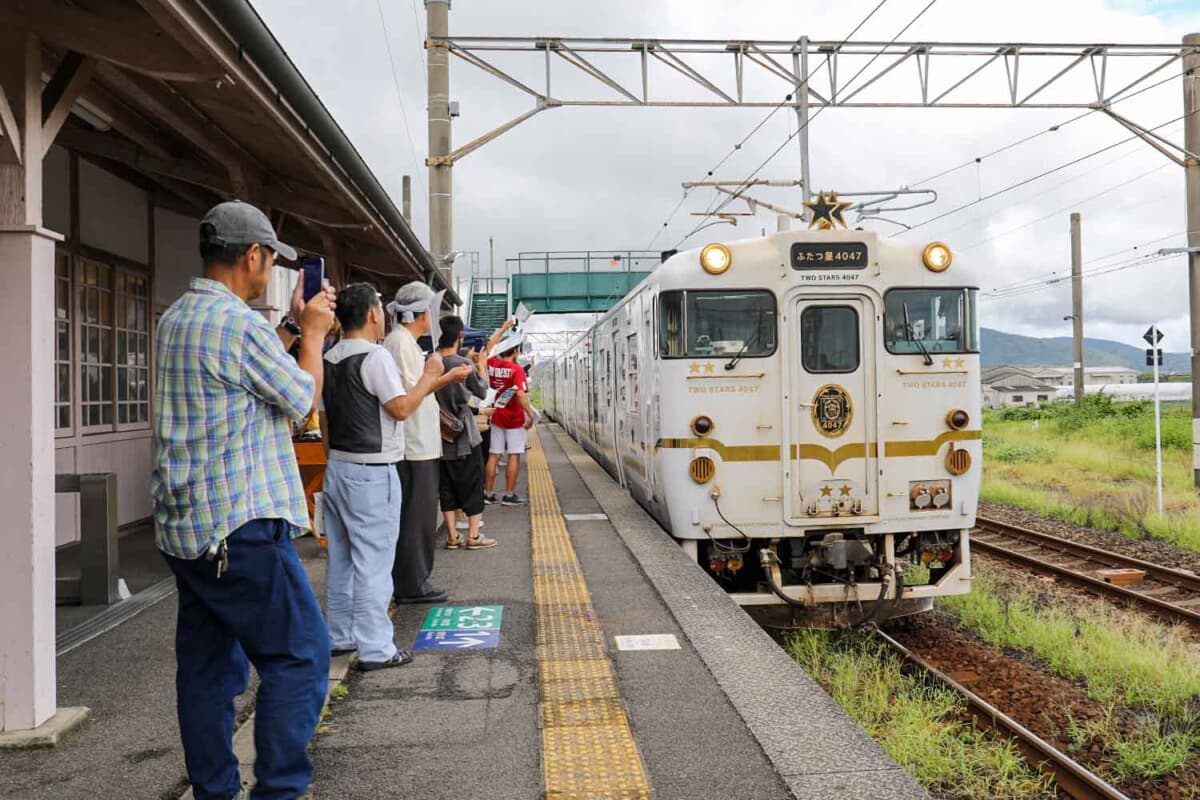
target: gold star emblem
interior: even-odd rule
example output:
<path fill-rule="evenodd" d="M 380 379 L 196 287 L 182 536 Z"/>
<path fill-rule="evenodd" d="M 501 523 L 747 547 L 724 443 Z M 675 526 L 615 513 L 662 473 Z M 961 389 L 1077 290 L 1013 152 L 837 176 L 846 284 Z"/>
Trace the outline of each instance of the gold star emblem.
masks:
<path fill-rule="evenodd" d="M 832 487 L 827 486 L 823 486 L 820 490 L 821 497 L 830 497 L 832 494 Z"/>
<path fill-rule="evenodd" d="M 690 373 L 694 375 L 699 373 L 701 368 L 700 364 L 696 363 L 697 362 L 692 362 L 689 367 Z"/>
<path fill-rule="evenodd" d="M 953 365 L 953 360 L 949 358 L 943 358 L 942 363 L 942 368 L 951 368 Z"/>
<path fill-rule="evenodd" d="M 956 367 L 961 369 L 965 367 L 965 359 L 961 358 L 957 358 L 955 362 Z"/>
<path fill-rule="evenodd" d="M 826 193 L 821 191 L 815 200 L 804 201 L 803 205 L 811 212 L 810 228 L 819 228 L 825 230 L 835 229 L 839 225 L 843 228 L 849 228 L 843 214 L 854 203 L 838 200 L 836 192 Z"/>
<path fill-rule="evenodd" d="M 839 489 L 841 496 L 848 497 L 851 495 L 852 489 L 849 485 L 844 485 Z"/>
<path fill-rule="evenodd" d="M 715 368 L 715 364 L 710 362 L 704 364 L 704 369 L 706 373 L 710 373 L 714 372 Z"/>

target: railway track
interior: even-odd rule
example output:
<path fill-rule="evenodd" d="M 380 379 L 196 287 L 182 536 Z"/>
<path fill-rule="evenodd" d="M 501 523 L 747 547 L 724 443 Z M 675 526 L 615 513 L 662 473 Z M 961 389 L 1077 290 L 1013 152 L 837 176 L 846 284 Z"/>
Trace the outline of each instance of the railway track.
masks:
<path fill-rule="evenodd" d="M 1165 619 L 1181 621 L 1200 627 L 1200 576 L 999 521 L 980 517 L 971 535 L 972 550 L 1016 564 L 1107 596 L 1119 599 Z M 1129 569 L 1144 572 L 1143 582 L 1136 586 L 1122 586 L 1105 580 L 1098 571 L 1108 569 Z"/>
<path fill-rule="evenodd" d="M 1075 800 L 1129 800 L 1128 796 L 1121 792 L 1019 723 L 882 631 L 876 631 L 876 635 L 906 661 L 918 667 L 935 680 L 961 695 L 977 724 L 1014 741 L 1028 762 L 1053 778 L 1060 792 Z"/>

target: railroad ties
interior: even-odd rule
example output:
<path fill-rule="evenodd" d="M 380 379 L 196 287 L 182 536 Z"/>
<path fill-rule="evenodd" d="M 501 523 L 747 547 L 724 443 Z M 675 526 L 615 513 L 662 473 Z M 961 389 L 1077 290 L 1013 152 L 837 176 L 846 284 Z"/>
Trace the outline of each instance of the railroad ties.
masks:
<path fill-rule="evenodd" d="M 973 550 L 1056 578 L 1096 593 L 1124 601 L 1158 617 L 1174 621 L 1183 621 L 1200 628 L 1200 576 L 992 519 L 977 517 L 977 527 L 971 533 L 971 546 Z"/>

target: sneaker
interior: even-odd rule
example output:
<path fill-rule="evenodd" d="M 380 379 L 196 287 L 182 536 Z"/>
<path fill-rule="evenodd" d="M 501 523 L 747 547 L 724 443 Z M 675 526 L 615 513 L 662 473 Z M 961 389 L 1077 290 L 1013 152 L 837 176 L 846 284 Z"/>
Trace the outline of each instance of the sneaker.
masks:
<path fill-rule="evenodd" d="M 493 493 L 487 493 L 484 497 L 485 504 L 495 504 L 500 502 L 500 499 L 497 494 Z"/>
<path fill-rule="evenodd" d="M 404 650 L 398 650 L 391 658 L 386 661 L 378 662 L 371 662 L 359 661 L 355 662 L 354 668 L 358 671 L 363 672 L 367 672 L 390 668 L 399 667 L 410 663 L 414 660 L 414 656 L 410 651 Z"/>
<path fill-rule="evenodd" d="M 518 506 L 526 504 L 528 501 L 514 493 L 504 495 L 501 502 L 505 506 Z"/>

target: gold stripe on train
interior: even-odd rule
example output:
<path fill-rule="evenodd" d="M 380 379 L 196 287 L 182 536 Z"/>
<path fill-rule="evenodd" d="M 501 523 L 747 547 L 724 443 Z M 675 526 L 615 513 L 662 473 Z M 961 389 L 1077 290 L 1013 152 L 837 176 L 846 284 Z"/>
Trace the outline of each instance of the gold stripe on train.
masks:
<path fill-rule="evenodd" d="M 778 445 L 727 445 L 717 439 L 699 438 L 664 438 L 658 440 L 655 449 L 689 449 L 702 448 L 715 450 L 725 462 L 779 462 L 781 449 Z M 859 442 L 845 444 L 833 450 L 816 444 L 791 445 L 790 450 L 791 458 L 820 461 L 828 466 L 831 471 L 845 461 L 855 458 L 874 457 L 878 455 L 877 445 Z M 981 430 L 947 431 L 930 440 L 890 441 L 884 444 L 884 457 L 902 457 L 935 456 L 944 444 L 953 441 L 967 441 L 981 439 Z"/>

